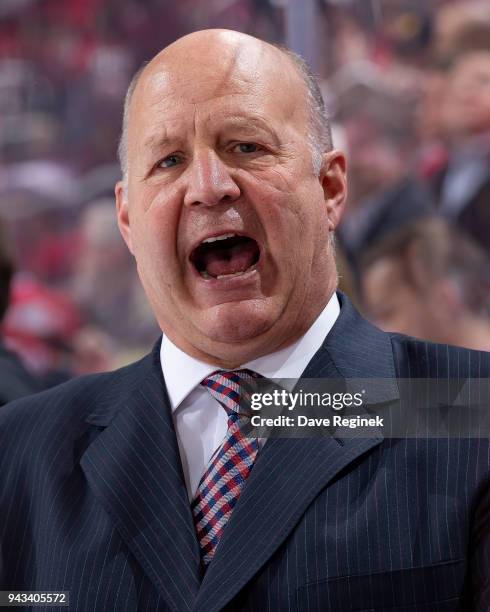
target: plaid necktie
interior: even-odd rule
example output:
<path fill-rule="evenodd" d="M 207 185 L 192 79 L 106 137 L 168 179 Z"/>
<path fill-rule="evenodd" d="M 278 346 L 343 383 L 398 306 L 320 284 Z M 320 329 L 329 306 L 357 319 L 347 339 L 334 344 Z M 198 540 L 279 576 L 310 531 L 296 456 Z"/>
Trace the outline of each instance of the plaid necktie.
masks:
<path fill-rule="evenodd" d="M 201 551 L 201 556 L 205 565 L 209 564 L 214 555 L 225 526 L 229 519 L 255 461 L 258 450 L 258 439 L 248 438 L 243 434 L 243 426 L 250 422 L 251 410 L 246 399 L 246 383 L 261 376 L 249 370 L 238 370 L 236 371 L 216 371 L 206 378 L 201 383 L 224 408 L 228 416 L 228 428 L 226 436 L 222 444 L 215 453 L 202 477 L 192 504 L 192 510 Z"/>

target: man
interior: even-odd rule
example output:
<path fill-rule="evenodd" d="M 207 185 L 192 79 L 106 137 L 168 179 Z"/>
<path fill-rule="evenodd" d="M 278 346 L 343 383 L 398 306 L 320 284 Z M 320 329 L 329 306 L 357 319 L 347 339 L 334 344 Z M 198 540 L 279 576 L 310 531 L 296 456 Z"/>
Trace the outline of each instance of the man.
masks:
<path fill-rule="evenodd" d="M 489 310 L 490 280 L 487 257 L 478 245 L 437 217 L 433 217 L 407 225 L 387 235 L 376 247 L 366 252 L 362 262 L 361 276 L 364 304 L 372 322 L 385 331 L 394 331 L 426 339 L 435 342 L 460 346 L 486 351 L 490 350 L 490 314 Z"/>
<path fill-rule="evenodd" d="M 26 369 L 18 357 L 4 346 L 0 334 L 0 406 L 21 397 L 34 393 L 38 390 L 38 386 L 31 375 Z M 14 265 L 7 246 L 5 237 L 1 225 L 0 228 L 0 324 L 3 320 L 9 305 L 11 283 L 14 272 Z"/>
<path fill-rule="evenodd" d="M 442 214 L 451 222 L 455 223 L 484 249 L 488 257 L 490 253 L 488 237 L 490 230 L 490 216 L 488 204 L 490 192 L 490 51 L 487 41 L 487 47 L 464 52 L 455 58 L 446 76 L 446 88 L 441 113 L 445 141 L 449 144 L 447 165 L 434 175 L 431 182 Z"/>
<path fill-rule="evenodd" d="M 337 237 L 351 264 L 359 285 L 360 265 L 364 252 L 390 233 L 410 222 L 427 217 L 433 212 L 433 203 L 429 192 L 416 178 L 411 171 L 416 139 L 413 124 L 413 104 L 395 90 L 388 92 L 385 81 L 380 79 L 368 87 L 355 82 L 339 96 L 337 120 L 343 125 L 349 164 L 349 178 L 348 182 L 349 200 Z"/>
<path fill-rule="evenodd" d="M 486 609 L 490 601 L 488 582 L 488 487 L 490 446 L 487 440 L 400 440 L 381 437 L 245 440 L 241 434 L 244 415 L 236 405 L 242 379 L 259 375 L 269 378 L 326 377 L 387 378 L 386 400 L 397 396 L 396 376 L 416 376 L 487 375 L 489 355 L 431 345 L 383 333 L 359 318 L 345 296 L 335 294 L 337 280 L 331 236 L 339 221 L 345 197 L 345 159 L 332 148 L 319 92 L 303 64 L 283 51 L 240 33 L 213 30 L 194 33 L 172 44 L 153 59 L 133 82 L 128 94 L 121 147 L 124 180 L 116 186 L 118 221 L 164 336 L 148 358 L 116 372 L 79 379 L 6 409 L 0 420 L 2 463 L 0 517 L 3 562 L 2 589 L 70 590 L 70 605 L 76 610 L 419 610 Z"/>

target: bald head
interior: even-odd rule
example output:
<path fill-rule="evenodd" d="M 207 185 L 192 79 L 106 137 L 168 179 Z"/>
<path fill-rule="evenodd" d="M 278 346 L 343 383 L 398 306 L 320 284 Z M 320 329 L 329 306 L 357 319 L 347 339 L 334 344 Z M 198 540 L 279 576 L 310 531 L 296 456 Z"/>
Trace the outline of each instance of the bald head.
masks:
<path fill-rule="evenodd" d="M 133 102 L 137 105 L 140 97 L 144 96 L 145 90 L 153 84 L 166 81 L 169 87 L 180 89 L 185 96 L 186 79 L 193 79 L 189 75 L 189 67 L 201 74 L 221 72 L 223 77 L 222 84 L 227 85 L 235 73 L 239 73 L 249 84 L 252 89 L 259 78 L 270 75 L 271 86 L 279 75 L 282 83 L 286 82 L 288 94 L 292 108 L 302 111 L 307 117 L 308 125 L 307 136 L 311 150 L 315 172 L 319 172 L 322 154 L 332 148 L 331 130 L 323 100 L 318 84 L 308 65 L 301 57 L 286 49 L 280 48 L 243 33 L 227 30 L 212 29 L 192 33 L 179 39 L 164 49 L 147 64 L 139 69 L 134 76 L 128 88 L 125 100 L 122 131 L 118 151 L 123 177 L 124 184 L 127 185 L 128 166 L 128 142 Z M 211 95 L 219 95 L 219 91 L 214 91 Z"/>

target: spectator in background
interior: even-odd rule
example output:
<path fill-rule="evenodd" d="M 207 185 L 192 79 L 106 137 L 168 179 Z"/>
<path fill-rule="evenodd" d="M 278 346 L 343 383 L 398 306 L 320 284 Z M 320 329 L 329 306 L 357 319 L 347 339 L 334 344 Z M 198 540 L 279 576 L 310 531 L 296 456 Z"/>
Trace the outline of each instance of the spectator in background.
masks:
<path fill-rule="evenodd" d="M 73 344 L 82 322 L 77 308 L 69 296 L 60 291 L 54 290 L 27 274 L 17 276 L 12 288 L 11 306 L 4 322 L 4 333 L 9 346 L 19 354 L 30 370 L 35 373 L 43 389 L 64 382 L 73 376 L 75 359 Z"/>
<path fill-rule="evenodd" d="M 433 54 L 437 61 L 442 64 L 446 63 L 456 56 L 476 48 L 490 48 L 490 42 L 489 32 L 490 26 L 490 6 L 487 0 L 473 0 L 460 2 L 448 2 L 440 7 L 435 16 L 434 23 Z"/>
<path fill-rule="evenodd" d="M 490 256 L 490 66 L 490 42 L 489 49 L 479 49 L 465 52 L 456 58 L 448 73 L 446 92 L 442 109 L 442 119 L 448 146 L 448 161 L 441 171 L 434 176 L 433 184 L 438 200 L 441 213 L 480 244 Z M 490 38 L 490 26 L 488 32 Z"/>
<path fill-rule="evenodd" d="M 4 324 L 5 337 L 9 346 L 15 350 L 38 379 L 40 388 L 44 389 L 66 381 L 74 376 L 111 369 L 125 363 L 131 356 L 115 350 L 113 339 L 104 331 L 81 313 L 77 303 L 65 291 L 53 290 L 26 274 L 18 277 L 13 287 L 11 305 Z M 115 307 L 114 317 L 119 318 L 121 309 Z M 105 291 L 99 286 L 102 295 Z"/>
<path fill-rule="evenodd" d="M 358 83 L 346 90 L 338 101 L 340 111 L 337 118 L 343 125 L 349 158 L 349 198 L 347 210 L 339 231 L 340 242 L 357 276 L 359 270 L 359 263 L 363 253 L 383 237 L 407 223 L 431 214 L 433 208 L 430 193 L 412 174 L 412 158 L 416 144 L 413 139 L 413 109 L 400 97 L 373 82 L 370 86 Z"/>
<path fill-rule="evenodd" d="M 102 198 L 91 202 L 84 210 L 79 221 L 81 247 L 79 257 L 75 264 L 71 291 L 86 320 L 109 336 L 115 349 L 119 352 L 124 348 L 130 352 L 143 353 L 153 342 L 157 329 L 137 277 L 132 260 L 122 239 L 115 220 L 113 198 Z M 112 365 L 121 365 L 121 361 Z"/>
<path fill-rule="evenodd" d="M 394 331 L 440 343 L 457 345 L 480 350 L 490 351 L 490 272 L 485 253 L 476 245 L 440 220 L 435 218 L 410 224 L 393 233 L 364 256 L 362 264 L 362 285 L 364 301 L 369 318 L 377 325 L 387 331 Z"/>
<path fill-rule="evenodd" d="M 417 109 L 420 145 L 419 168 L 421 175 L 427 179 L 441 214 L 461 232 L 465 232 L 485 250 L 488 256 L 490 252 L 490 210 L 488 203 L 490 196 L 490 3 L 478 0 L 470 2 L 449 3 L 441 8 L 434 19 L 435 29 L 432 66 L 422 77 L 422 95 Z"/>
<path fill-rule="evenodd" d="M 27 371 L 18 357 L 13 353 L 5 348 L 0 334 L 0 406 L 8 402 L 26 395 L 36 392 L 38 387 L 32 376 Z M 2 321 L 9 305 L 10 287 L 14 271 L 13 263 L 7 248 L 6 242 L 1 226 L 0 228 L 0 322 Z"/>

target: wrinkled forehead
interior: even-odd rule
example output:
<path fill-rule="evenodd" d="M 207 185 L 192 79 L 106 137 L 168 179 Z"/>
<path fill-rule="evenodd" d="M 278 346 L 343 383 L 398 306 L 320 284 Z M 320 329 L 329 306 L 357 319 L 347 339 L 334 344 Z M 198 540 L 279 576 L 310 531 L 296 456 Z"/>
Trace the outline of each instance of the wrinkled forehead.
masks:
<path fill-rule="evenodd" d="M 279 50 L 265 44 L 248 45 L 237 44 L 208 46 L 204 48 L 195 48 L 190 52 L 183 49 L 161 54 L 155 58 L 143 73 L 134 93 L 130 111 L 130 131 L 136 135 L 157 116 L 162 121 L 168 116 L 183 112 L 193 112 L 192 107 L 206 107 L 211 112 L 214 107 L 222 109 L 244 107 L 244 111 L 252 107 L 272 122 L 292 121 L 302 128 L 307 122 L 306 86 L 297 68 L 289 57 Z"/>

